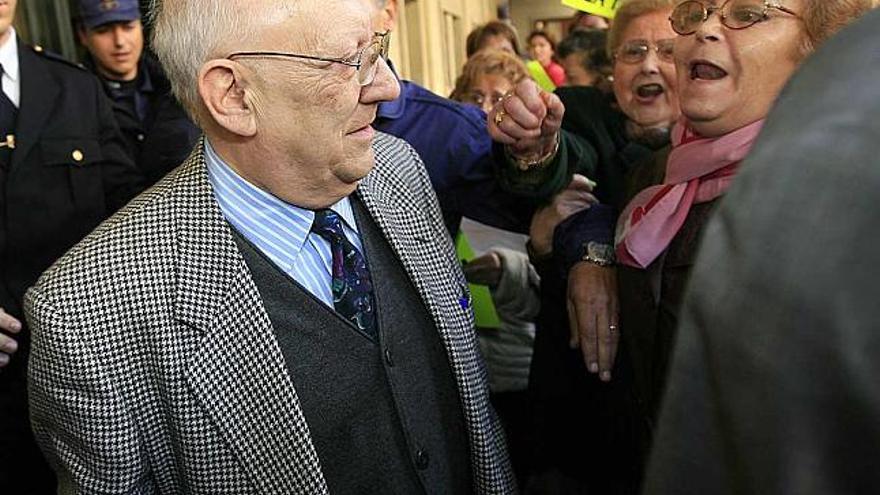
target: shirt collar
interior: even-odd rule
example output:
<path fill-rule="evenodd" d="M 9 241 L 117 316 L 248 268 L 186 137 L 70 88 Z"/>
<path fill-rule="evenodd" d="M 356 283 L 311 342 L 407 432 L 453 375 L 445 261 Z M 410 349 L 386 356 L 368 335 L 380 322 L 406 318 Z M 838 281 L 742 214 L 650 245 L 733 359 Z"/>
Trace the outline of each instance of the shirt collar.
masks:
<path fill-rule="evenodd" d="M 153 93 L 154 87 L 151 76 L 148 69 L 143 56 L 138 64 L 138 74 L 136 79 L 137 91 L 141 93 Z M 86 58 L 85 64 L 93 73 L 97 75 L 107 88 L 114 91 L 119 90 L 123 84 L 116 80 L 104 78 L 98 69 L 97 62 L 90 53 Z"/>
<path fill-rule="evenodd" d="M 15 32 L 14 28 L 10 27 L 9 37 L 5 43 L 0 48 L 0 63 L 3 67 L 4 75 L 9 77 L 12 81 L 18 81 L 19 75 L 18 45 L 16 32 Z"/>
<path fill-rule="evenodd" d="M 257 212 L 260 217 L 265 219 L 270 228 L 283 230 L 289 241 L 297 247 L 296 253 L 289 253 L 295 257 L 305 244 L 314 220 L 315 212 L 286 202 L 266 191 L 254 185 L 242 177 L 218 155 L 206 138 L 205 143 L 205 158 L 209 176 L 222 211 L 228 220 L 241 231 L 248 223 L 252 223 L 253 219 L 238 209 L 225 206 L 237 203 L 246 202 L 250 211 Z M 353 210 L 349 198 L 345 197 L 330 207 L 342 220 L 349 229 L 358 232 Z"/>
<path fill-rule="evenodd" d="M 406 94 L 408 87 L 398 76 L 391 61 L 388 59 L 388 65 L 397 80 L 400 87 L 400 95 L 395 100 L 382 102 L 378 105 L 377 114 L 377 118 L 394 119 L 400 118 L 404 114 L 406 98 Z"/>

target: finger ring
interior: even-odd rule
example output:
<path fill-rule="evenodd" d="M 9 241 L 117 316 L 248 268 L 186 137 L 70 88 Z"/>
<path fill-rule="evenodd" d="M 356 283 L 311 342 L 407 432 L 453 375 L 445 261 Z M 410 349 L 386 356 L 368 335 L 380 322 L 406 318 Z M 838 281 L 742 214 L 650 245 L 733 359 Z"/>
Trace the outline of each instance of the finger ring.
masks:
<path fill-rule="evenodd" d="M 612 332 L 616 331 L 619 328 L 615 325 L 609 325 L 609 331 Z"/>
<path fill-rule="evenodd" d="M 504 111 L 503 107 L 496 111 L 494 118 L 494 122 L 496 126 L 500 126 L 506 114 L 505 109 Z"/>

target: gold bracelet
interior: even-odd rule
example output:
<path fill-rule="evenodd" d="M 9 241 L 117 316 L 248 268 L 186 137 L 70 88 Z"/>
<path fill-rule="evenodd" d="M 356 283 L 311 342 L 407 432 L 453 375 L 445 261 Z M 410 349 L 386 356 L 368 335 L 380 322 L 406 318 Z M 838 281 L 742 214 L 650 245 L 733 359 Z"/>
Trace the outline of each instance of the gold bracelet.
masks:
<path fill-rule="evenodd" d="M 520 171 L 527 171 L 533 168 L 542 168 L 552 162 L 558 152 L 560 141 L 559 133 L 558 132 L 552 148 L 549 152 L 539 156 L 536 159 L 533 155 L 522 157 L 517 157 L 511 153 L 509 147 L 505 147 L 509 158 L 517 167 Z"/>

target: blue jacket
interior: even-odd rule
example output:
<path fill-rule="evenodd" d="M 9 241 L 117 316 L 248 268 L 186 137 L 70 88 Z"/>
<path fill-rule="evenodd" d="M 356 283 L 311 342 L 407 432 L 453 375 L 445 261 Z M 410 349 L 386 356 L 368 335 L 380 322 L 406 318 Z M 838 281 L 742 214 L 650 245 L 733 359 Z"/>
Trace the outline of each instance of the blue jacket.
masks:
<path fill-rule="evenodd" d="M 380 104 L 374 128 L 407 141 L 421 155 L 440 203 L 446 225 L 452 233 L 456 232 L 462 216 L 505 230 L 526 232 L 536 204 L 502 191 L 495 177 L 495 161 L 491 137 L 487 131 L 485 114 L 477 107 L 463 104 L 441 97 L 410 81 L 400 80 L 401 93 L 398 99 Z"/>

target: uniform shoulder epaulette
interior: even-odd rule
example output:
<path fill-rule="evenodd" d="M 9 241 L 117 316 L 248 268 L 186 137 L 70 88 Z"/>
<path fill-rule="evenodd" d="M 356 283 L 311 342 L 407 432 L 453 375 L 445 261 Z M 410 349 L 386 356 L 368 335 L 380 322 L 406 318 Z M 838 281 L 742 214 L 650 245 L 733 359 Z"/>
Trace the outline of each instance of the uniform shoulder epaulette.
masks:
<path fill-rule="evenodd" d="M 53 61 L 62 63 L 71 67 L 86 71 L 88 69 L 81 63 L 73 62 L 65 58 L 61 55 L 47 50 L 40 45 L 34 45 L 30 47 L 35 53 L 46 59 Z"/>

